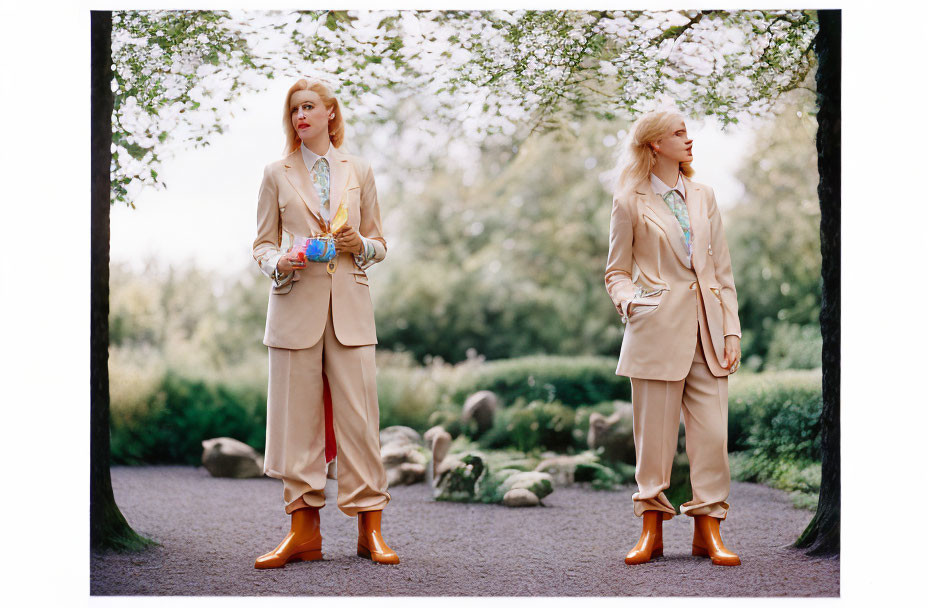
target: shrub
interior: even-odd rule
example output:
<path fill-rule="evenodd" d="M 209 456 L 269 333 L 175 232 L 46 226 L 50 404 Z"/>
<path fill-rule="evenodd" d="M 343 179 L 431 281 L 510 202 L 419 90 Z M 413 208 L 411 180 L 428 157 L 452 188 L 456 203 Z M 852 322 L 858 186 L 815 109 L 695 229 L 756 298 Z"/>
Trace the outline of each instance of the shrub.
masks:
<path fill-rule="evenodd" d="M 111 451 L 113 462 L 119 464 L 166 463 L 199 464 L 202 456 L 201 440 L 225 435 L 247 443 L 260 452 L 264 451 L 266 414 L 266 386 L 216 384 L 187 378 L 168 370 L 152 391 L 129 408 L 123 408 L 117 400 L 111 404 Z"/>
<path fill-rule="evenodd" d="M 821 483 L 821 463 L 817 461 L 781 459 L 770 458 L 767 454 L 751 450 L 735 453 L 729 455 L 732 480 L 762 483 L 778 489 L 790 492 L 795 506 L 815 510 Z"/>
<path fill-rule="evenodd" d="M 513 405 L 497 412 L 493 425 L 480 439 L 480 444 L 487 448 L 513 447 L 524 452 L 532 450 L 543 449 L 561 452 L 584 447 L 573 438 L 575 411 L 556 401 L 547 403 L 535 400 L 526 405 L 521 398 Z"/>
<path fill-rule="evenodd" d="M 821 370 L 799 371 L 792 370 L 731 377 L 729 402 L 729 451 L 734 452 L 754 448 L 760 449 L 773 458 L 781 457 L 796 459 L 818 460 L 820 456 L 820 434 L 819 419 L 822 407 Z"/>
<path fill-rule="evenodd" d="M 592 357 L 531 356 L 505 360 L 491 361 L 478 366 L 471 366 L 462 372 L 450 395 L 452 401 L 461 405 L 470 394 L 480 390 L 490 390 L 497 394 L 503 404 L 511 404 L 520 398 L 526 401 L 556 401 L 569 406 L 579 406 L 617 399 L 630 400 L 630 383 L 628 378 L 615 376 L 616 359 L 612 357 Z"/>

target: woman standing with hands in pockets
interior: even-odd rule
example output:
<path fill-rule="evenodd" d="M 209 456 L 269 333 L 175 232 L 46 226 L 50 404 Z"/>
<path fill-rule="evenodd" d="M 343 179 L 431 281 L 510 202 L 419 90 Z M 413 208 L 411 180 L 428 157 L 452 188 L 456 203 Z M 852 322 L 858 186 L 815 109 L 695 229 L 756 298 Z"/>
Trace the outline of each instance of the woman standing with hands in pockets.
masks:
<path fill-rule="evenodd" d="M 669 488 L 671 468 L 676 449 L 681 408 L 683 412 L 693 497 L 681 506 L 681 512 L 694 518 L 693 555 L 708 556 L 715 565 L 740 565 L 740 558 L 721 543 L 720 522 L 727 517 L 730 476 L 727 451 L 728 376 L 740 367 L 740 323 L 729 252 L 712 188 L 692 181 L 692 146 L 683 117 L 672 111 L 656 111 L 641 116 L 631 128 L 614 200 L 610 228 L 610 243 L 604 285 L 626 326 L 616 374 L 631 378 L 637 491 L 633 496 L 634 513 L 643 519 L 641 537 L 625 558 L 626 564 L 640 564 L 663 554 L 662 522 L 677 513 L 662 491 Z"/>
<path fill-rule="evenodd" d="M 269 377 L 265 474 L 283 480 L 285 512 L 291 515 L 291 531 L 274 550 L 257 558 L 255 568 L 276 568 L 297 560 L 309 561 L 322 559 L 319 509 L 325 505 L 326 455 L 324 402 L 330 397 L 333 430 L 338 450 L 338 506 L 346 515 L 359 517 L 358 555 L 380 563 L 399 563 L 397 555 L 383 540 L 380 529 L 382 510 L 390 500 L 385 473 L 380 457 L 379 420 L 374 351 L 377 340 L 366 268 L 384 259 L 386 249 L 373 173 L 367 160 L 340 151 L 344 138 L 344 122 L 339 104 L 326 82 L 302 79 L 289 88 L 284 105 L 285 157 L 266 166 L 259 194 L 256 237 L 252 254 L 263 272 L 272 279 L 264 340 L 269 352 Z M 335 257 L 325 261 L 309 261 L 288 248 L 300 237 L 334 235 Z"/>

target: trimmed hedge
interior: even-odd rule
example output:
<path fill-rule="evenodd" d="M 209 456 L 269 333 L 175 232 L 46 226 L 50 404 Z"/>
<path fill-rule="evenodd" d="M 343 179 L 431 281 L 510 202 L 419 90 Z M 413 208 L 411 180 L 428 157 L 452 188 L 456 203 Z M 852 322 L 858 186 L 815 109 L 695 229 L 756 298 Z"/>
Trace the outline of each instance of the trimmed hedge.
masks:
<path fill-rule="evenodd" d="M 201 440 L 223 436 L 235 438 L 262 452 L 265 446 L 266 410 L 266 386 L 234 386 L 186 378 L 168 370 L 152 391 L 131 408 L 121 408 L 115 402 L 111 410 L 111 454 L 114 464 L 200 464 L 203 450 Z"/>
<path fill-rule="evenodd" d="M 769 372 L 732 378 L 729 399 L 729 451 L 734 452 L 751 449 L 765 454 L 771 459 L 784 458 L 795 460 L 821 460 L 820 418 L 822 407 L 821 370 L 792 371 Z"/>
<path fill-rule="evenodd" d="M 504 360 L 490 361 L 468 371 L 456 384 L 451 395 L 451 401 L 462 405 L 469 395 L 480 390 L 490 390 L 496 393 L 503 404 L 511 404 L 520 398 L 527 402 L 538 401 L 549 402 L 558 401 L 565 405 L 574 407 L 612 400 L 630 400 L 631 388 L 629 378 L 615 376 L 617 359 L 613 357 L 580 356 L 576 357 L 550 356 L 531 356 Z"/>

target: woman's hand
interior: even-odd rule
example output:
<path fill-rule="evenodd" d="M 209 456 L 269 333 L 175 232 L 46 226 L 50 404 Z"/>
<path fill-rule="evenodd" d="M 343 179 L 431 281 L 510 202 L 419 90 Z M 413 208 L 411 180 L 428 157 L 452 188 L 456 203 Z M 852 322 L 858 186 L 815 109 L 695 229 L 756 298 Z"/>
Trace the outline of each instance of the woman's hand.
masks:
<path fill-rule="evenodd" d="M 740 367 L 741 350 L 740 345 L 740 337 L 728 334 L 725 338 L 724 360 L 722 365 L 732 373 L 736 372 Z"/>
<path fill-rule="evenodd" d="M 306 267 L 305 257 L 301 260 L 301 252 L 297 251 L 290 251 L 281 256 L 278 261 L 277 266 L 278 271 L 282 274 L 286 274 L 290 272 L 294 269 L 301 269 Z"/>
<path fill-rule="evenodd" d="M 363 251 L 363 243 L 359 234 L 354 228 L 346 224 L 334 233 L 335 243 L 337 251 L 346 251 L 355 254 L 361 254 Z"/>

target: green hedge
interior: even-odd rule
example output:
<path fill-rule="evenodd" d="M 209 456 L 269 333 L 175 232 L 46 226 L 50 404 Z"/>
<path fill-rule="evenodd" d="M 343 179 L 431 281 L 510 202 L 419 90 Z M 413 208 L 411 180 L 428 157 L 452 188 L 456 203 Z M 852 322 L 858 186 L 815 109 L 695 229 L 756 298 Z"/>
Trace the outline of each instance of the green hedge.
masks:
<path fill-rule="evenodd" d="M 819 420 L 822 407 L 821 370 L 798 371 L 792 370 L 732 377 L 729 399 L 729 451 L 734 452 L 751 449 L 761 452 L 774 459 L 781 458 L 796 460 L 820 460 L 820 427 Z"/>
<path fill-rule="evenodd" d="M 610 400 L 630 400 L 631 390 L 629 378 L 615 376 L 617 359 L 613 357 L 580 356 L 576 357 L 548 356 L 532 356 L 488 362 L 467 372 L 456 384 L 451 394 L 451 400 L 461 405 L 471 393 L 481 390 L 492 390 L 506 406 L 521 398 L 526 402 L 539 401 L 548 402 L 557 401 L 568 406 L 588 405 Z"/>
<path fill-rule="evenodd" d="M 111 455 L 115 464 L 156 464 L 165 463 L 200 464 L 202 455 L 201 440 L 223 436 L 239 439 L 263 453 L 265 445 L 266 413 L 266 386 L 229 385 L 190 379 L 169 371 L 165 373 L 152 392 L 142 397 L 130 408 L 121 408 L 117 402 L 111 409 Z"/>

